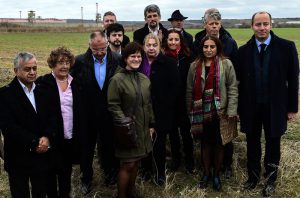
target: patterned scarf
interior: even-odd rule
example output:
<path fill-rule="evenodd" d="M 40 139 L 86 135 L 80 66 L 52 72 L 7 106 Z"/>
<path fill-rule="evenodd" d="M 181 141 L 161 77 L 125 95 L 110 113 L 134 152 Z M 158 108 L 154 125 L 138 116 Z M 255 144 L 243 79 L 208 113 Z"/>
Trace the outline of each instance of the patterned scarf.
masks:
<path fill-rule="evenodd" d="M 194 76 L 193 96 L 192 98 L 190 114 L 191 124 L 191 132 L 195 138 L 198 135 L 203 133 L 203 123 L 211 121 L 217 116 L 217 113 L 220 108 L 220 84 L 224 71 L 221 58 L 216 56 L 212 62 L 209 71 L 207 78 L 206 77 L 203 93 L 202 90 L 202 80 L 201 76 L 204 68 L 199 63 L 196 67 L 196 70 Z"/>

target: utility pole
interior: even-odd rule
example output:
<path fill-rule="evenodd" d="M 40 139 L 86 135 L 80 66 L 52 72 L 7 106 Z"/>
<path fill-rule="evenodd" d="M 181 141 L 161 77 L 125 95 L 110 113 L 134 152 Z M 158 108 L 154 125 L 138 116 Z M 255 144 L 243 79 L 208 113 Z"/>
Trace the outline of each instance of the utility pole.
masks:
<path fill-rule="evenodd" d="M 97 27 L 98 25 L 101 20 L 101 14 L 98 13 L 98 3 L 96 3 L 96 21 Z"/>
<path fill-rule="evenodd" d="M 21 15 L 22 11 L 19 11 L 20 17 L 21 20 Z"/>
<path fill-rule="evenodd" d="M 83 6 L 81 6 L 81 20 L 83 26 Z"/>

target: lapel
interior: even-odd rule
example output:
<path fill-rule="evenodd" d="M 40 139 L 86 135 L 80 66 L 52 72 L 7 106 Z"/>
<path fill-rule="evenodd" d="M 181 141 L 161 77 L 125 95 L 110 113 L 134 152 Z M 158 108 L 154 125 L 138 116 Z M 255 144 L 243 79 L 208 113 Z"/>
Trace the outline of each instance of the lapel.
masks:
<path fill-rule="evenodd" d="M 22 87 L 18 81 L 17 77 L 15 77 L 12 82 L 11 84 L 13 93 L 15 96 L 16 100 L 21 106 L 26 111 L 30 112 L 33 116 L 37 116 L 37 114 L 28 98 L 25 93 Z M 35 91 L 34 94 L 35 96 Z M 37 100 L 36 101 L 37 103 Z"/>

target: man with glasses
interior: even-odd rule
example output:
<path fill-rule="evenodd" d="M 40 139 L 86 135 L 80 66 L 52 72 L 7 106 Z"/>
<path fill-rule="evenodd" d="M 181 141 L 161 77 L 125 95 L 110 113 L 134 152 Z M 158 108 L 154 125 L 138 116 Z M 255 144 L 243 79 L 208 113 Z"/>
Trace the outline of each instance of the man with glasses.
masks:
<path fill-rule="evenodd" d="M 203 37 L 207 35 L 217 37 L 221 41 L 223 48 L 223 54 L 230 59 L 234 66 L 235 68 L 237 64 L 237 52 L 238 48 L 236 42 L 231 36 L 222 26 L 221 19 L 221 15 L 219 11 L 215 8 L 211 8 L 207 10 L 206 10 L 204 14 L 203 21 L 205 30 L 204 30 L 200 32 L 195 35 L 194 48 L 194 52 L 195 54 L 199 54 L 199 47 L 198 47 Z M 232 141 L 230 142 L 225 145 L 224 152 L 223 168 L 224 172 L 225 178 L 229 179 L 232 175 L 232 166 L 233 150 L 234 150 Z"/>
<path fill-rule="evenodd" d="M 86 130 L 85 139 L 84 160 L 83 158 L 81 166 L 82 176 L 81 180 L 82 182 L 82 189 L 83 194 L 87 194 L 91 189 L 91 184 L 93 173 L 92 165 L 93 161 L 94 151 L 97 141 L 98 156 L 100 160 L 100 165 L 104 172 L 105 180 L 105 185 L 112 185 L 116 183 L 116 178 L 118 170 L 119 164 L 118 160 L 114 157 L 114 149 L 112 131 L 113 122 L 110 114 L 107 109 L 107 90 L 109 81 L 116 71 L 120 62 L 120 55 L 113 52 L 108 48 L 108 42 L 105 33 L 101 31 L 95 31 L 90 36 L 89 47 L 85 54 L 80 55 L 76 57 L 75 63 L 71 70 L 71 74 L 74 78 L 78 78 L 82 84 L 83 90 L 87 104 L 88 120 L 88 124 L 89 128 Z"/>
<path fill-rule="evenodd" d="M 144 27 L 135 31 L 133 34 L 133 40 L 143 45 L 144 39 L 149 33 L 153 33 L 153 34 L 158 36 L 160 40 L 161 43 L 167 36 L 167 29 L 163 27 L 163 26 L 160 22 L 161 17 L 160 10 L 158 6 L 154 4 L 150 4 L 152 5 L 148 5 L 144 10 L 144 18 L 146 23 Z"/>
<path fill-rule="evenodd" d="M 56 123 L 47 100 L 46 93 L 42 93 L 38 85 L 34 84 L 37 74 L 37 62 L 35 56 L 28 52 L 22 52 L 17 54 L 14 60 L 14 67 L 15 77 L 7 86 L 0 88 L 0 128 L 3 133 L 5 143 L 4 148 L 4 167 L 8 174 L 11 196 L 15 197 L 30 198 L 30 193 L 32 198 L 41 198 L 46 197 L 47 176 L 49 172 L 49 157 L 48 152 L 51 146 L 50 141 L 56 132 Z M 30 192 L 31 185 L 31 194 Z"/>
<path fill-rule="evenodd" d="M 106 33 L 107 33 L 107 29 L 109 25 L 116 23 L 117 23 L 116 15 L 111 11 L 107 11 L 109 12 L 105 12 L 103 16 L 103 26 L 104 30 L 102 30 Z M 122 41 L 121 45 L 123 49 L 130 41 L 129 37 L 124 34 L 124 30 L 123 33 L 123 43 Z"/>
<path fill-rule="evenodd" d="M 193 36 L 184 30 L 184 20 L 188 18 L 189 17 L 184 17 L 180 12 L 179 10 L 176 10 L 172 13 L 171 18 L 170 18 L 167 20 L 171 22 L 172 28 L 178 29 L 178 31 L 180 31 L 183 36 L 183 38 L 185 39 L 186 45 L 190 48 L 188 49 L 192 49 L 193 45 Z"/>

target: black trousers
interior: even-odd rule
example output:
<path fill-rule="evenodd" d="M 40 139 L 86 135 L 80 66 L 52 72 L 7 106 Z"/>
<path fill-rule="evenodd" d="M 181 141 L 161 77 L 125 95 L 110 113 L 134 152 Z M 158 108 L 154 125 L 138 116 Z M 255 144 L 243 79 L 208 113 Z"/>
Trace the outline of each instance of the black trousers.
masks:
<path fill-rule="evenodd" d="M 46 196 L 46 185 L 47 173 L 41 173 L 29 174 L 17 172 L 10 172 L 8 173 L 10 189 L 12 198 L 30 198 L 30 192 L 29 181 L 31 185 L 31 190 L 32 198 L 45 198 Z"/>
<path fill-rule="evenodd" d="M 275 182 L 277 178 L 277 172 L 280 159 L 280 143 L 281 137 L 273 137 L 272 135 L 270 119 L 270 109 L 268 105 L 258 104 L 255 109 L 255 116 L 253 119 L 254 122 L 253 131 L 246 134 L 247 142 L 247 159 L 248 159 L 247 163 L 248 173 L 249 178 L 258 181 L 260 177 L 261 167 L 261 158 L 262 154 L 261 143 L 261 139 L 262 127 L 264 130 L 265 140 L 265 144 L 266 150 L 265 148 L 264 166 L 265 170 L 264 177 L 268 178 L 268 182 Z"/>
<path fill-rule="evenodd" d="M 119 159 L 115 157 L 115 149 L 113 137 L 113 127 L 112 120 L 110 123 L 104 124 L 100 126 L 100 130 L 97 141 L 97 151 L 98 155 L 99 163 L 101 167 L 104 172 L 105 178 L 106 180 L 110 180 L 112 177 L 116 177 L 117 176 L 120 163 Z"/>
<path fill-rule="evenodd" d="M 166 135 L 172 131 L 158 131 L 157 129 L 156 134 L 156 139 L 153 146 L 153 152 L 154 160 L 155 168 L 154 166 L 155 172 L 154 174 L 158 176 L 159 177 L 165 177 L 166 163 Z"/>
<path fill-rule="evenodd" d="M 175 127 L 169 134 L 170 143 L 172 156 L 172 159 L 176 161 L 181 159 L 181 148 L 180 137 L 181 136 L 183 147 L 184 157 L 186 166 L 192 166 L 194 165 L 193 148 L 194 150 L 192 136 L 190 132 L 190 126 L 189 119 L 187 116 L 183 123 L 181 123 L 179 127 Z M 180 136 L 179 135 L 180 132 Z"/>
<path fill-rule="evenodd" d="M 100 165 L 104 172 L 105 178 L 111 177 L 117 174 L 119 165 L 119 160 L 115 156 L 114 145 L 113 140 L 112 121 L 103 122 L 99 123 L 97 127 L 95 127 L 89 131 L 90 133 L 85 135 L 85 142 L 83 148 L 83 154 L 81 162 L 81 170 L 82 174 L 81 179 L 82 182 L 87 184 L 92 181 L 93 173 L 93 169 L 92 165 L 93 163 L 94 151 L 97 143 L 97 153 Z"/>
<path fill-rule="evenodd" d="M 231 142 L 227 143 L 224 147 L 224 154 L 223 165 L 224 169 L 228 168 L 232 168 L 231 167 L 233 160 L 233 153 L 234 149 L 233 144 L 234 143 Z"/>
<path fill-rule="evenodd" d="M 63 143 L 62 149 L 61 151 L 57 151 L 57 158 L 59 158 L 57 163 L 55 167 L 50 171 L 47 181 L 48 195 L 49 198 L 68 198 L 70 197 L 71 187 L 71 182 L 72 166 L 74 159 L 75 155 L 74 151 L 76 150 L 75 145 L 72 139 L 69 140 L 65 139 Z M 57 189 L 58 186 L 58 191 Z"/>

